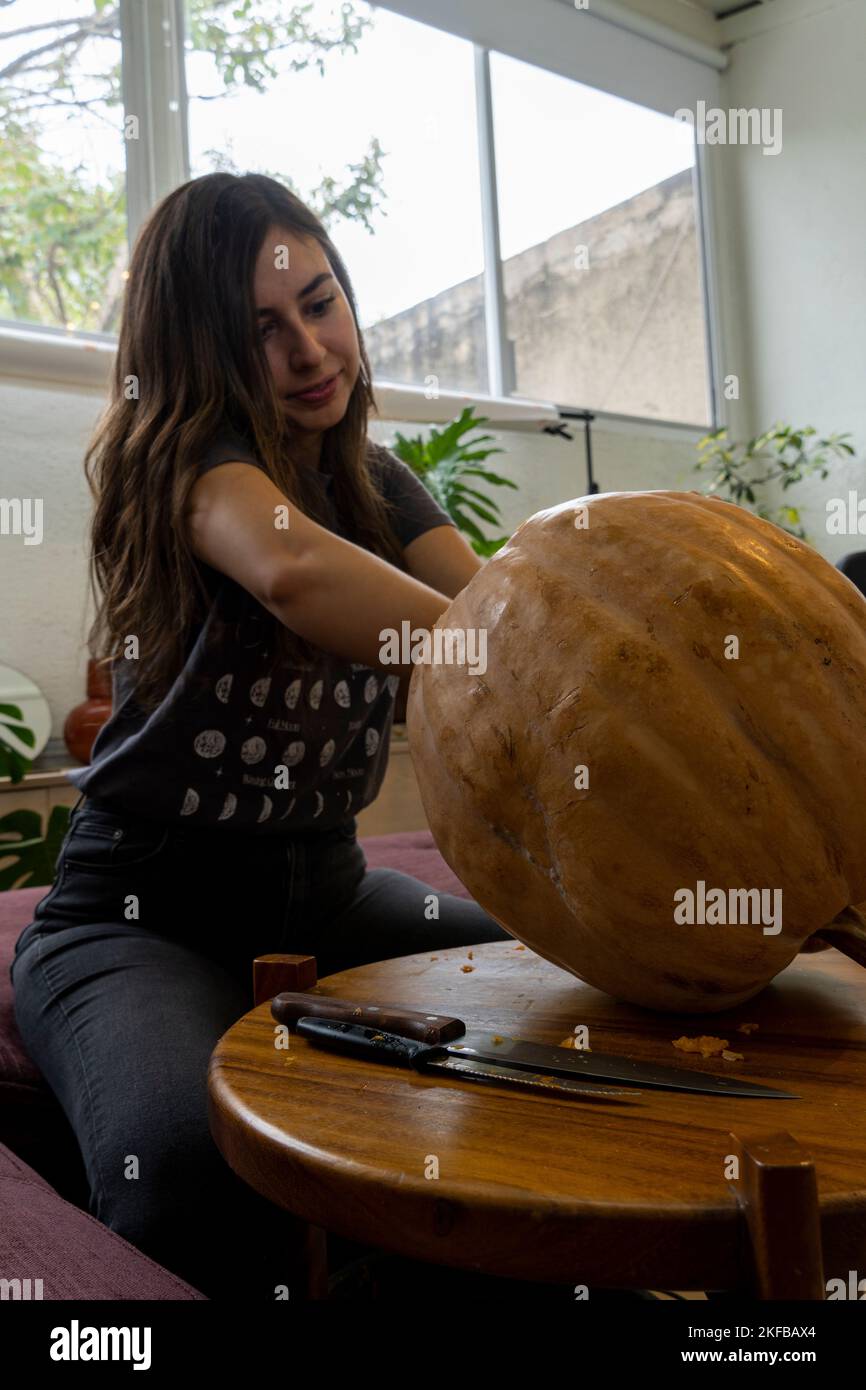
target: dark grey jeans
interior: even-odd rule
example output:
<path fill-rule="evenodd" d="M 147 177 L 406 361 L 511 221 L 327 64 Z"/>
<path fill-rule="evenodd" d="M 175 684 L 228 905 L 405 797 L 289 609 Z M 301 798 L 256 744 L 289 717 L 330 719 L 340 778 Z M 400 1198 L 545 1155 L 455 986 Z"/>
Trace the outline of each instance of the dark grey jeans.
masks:
<path fill-rule="evenodd" d="M 368 869 L 351 820 L 334 830 L 276 840 L 229 830 L 172 827 L 136 818 L 90 800 L 76 806 L 57 864 L 55 882 L 18 941 L 11 970 L 17 1022 L 27 1049 L 63 1107 L 78 1139 L 90 1185 L 91 1214 L 212 1298 L 273 1299 L 276 1284 L 289 1283 L 286 1236 L 295 1229 L 290 1218 L 241 1183 L 221 1157 L 208 1128 L 206 1078 L 209 1057 L 220 1036 L 252 1006 L 251 963 L 257 954 L 284 951 L 312 952 L 321 977 L 358 964 L 438 948 L 509 938 L 476 903 L 438 892 L 439 920 L 424 916 L 430 886 L 393 870 Z"/>

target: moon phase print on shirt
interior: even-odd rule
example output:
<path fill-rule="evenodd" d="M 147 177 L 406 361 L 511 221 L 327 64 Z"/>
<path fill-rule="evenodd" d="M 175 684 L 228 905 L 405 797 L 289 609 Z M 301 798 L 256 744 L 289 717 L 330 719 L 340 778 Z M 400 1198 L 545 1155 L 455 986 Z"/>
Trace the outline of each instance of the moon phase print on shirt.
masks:
<path fill-rule="evenodd" d="M 225 749 L 226 737 L 220 730 L 209 729 L 199 732 L 194 741 L 194 750 L 201 758 L 212 758 L 219 757 Z"/>
<path fill-rule="evenodd" d="M 336 747 L 335 739 L 329 739 L 323 747 L 320 753 L 319 760 L 319 766 L 325 767 L 332 757 Z"/>
<path fill-rule="evenodd" d="M 247 764 L 252 764 L 260 762 L 265 756 L 267 751 L 267 745 L 265 740 L 259 736 L 253 736 L 245 741 L 242 745 L 240 752 L 242 760 Z"/>
<path fill-rule="evenodd" d="M 251 701 L 259 708 L 263 707 L 267 698 L 271 683 L 272 677 L 268 676 L 258 679 L 252 686 L 249 693 Z"/>
<path fill-rule="evenodd" d="M 228 630 L 245 647 L 257 646 L 255 654 L 238 658 L 235 668 L 211 679 L 212 725 L 192 730 L 194 761 L 213 781 L 206 789 L 190 774 L 179 815 L 214 822 L 234 819 L 252 825 L 291 819 L 302 825 L 321 819 L 325 824 L 342 819 L 367 802 L 370 767 L 378 767 L 383 733 L 391 713 L 388 699 L 397 695 L 400 677 L 376 672 L 360 662 L 347 666 L 328 657 L 323 667 L 269 669 L 263 644 L 259 640 L 259 623 L 254 617 Z M 262 772 L 272 761 L 296 770 L 289 785 L 296 791 L 285 807 L 283 790 L 275 791 Z"/>
<path fill-rule="evenodd" d="M 282 762 L 289 767 L 294 767 L 302 760 L 305 750 L 305 745 L 303 741 L 292 741 L 285 750 L 282 757 Z"/>

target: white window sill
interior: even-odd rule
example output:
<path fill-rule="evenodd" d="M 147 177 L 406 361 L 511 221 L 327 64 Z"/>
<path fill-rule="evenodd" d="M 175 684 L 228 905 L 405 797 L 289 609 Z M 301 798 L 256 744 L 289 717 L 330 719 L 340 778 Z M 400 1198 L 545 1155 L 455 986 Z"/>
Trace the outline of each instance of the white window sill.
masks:
<path fill-rule="evenodd" d="M 108 336 L 63 334 L 59 331 L 19 326 L 0 322 L 0 379 L 24 379 L 104 395 L 108 388 L 116 350 L 116 341 Z M 442 390 L 432 399 L 423 389 L 377 379 L 374 385 L 380 420 L 422 424 L 442 424 L 451 421 L 467 406 L 472 406 L 496 428 L 536 431 L 562 419 L 556 404 L 517 397 L 499 397 Z M 594 431 L 637 434 L 647 437 L 677 439 L 688 437 L 699 438 L 713 426 L 692 425 L 595 412 Z M 563 422 L 576 439 L 583 434 L 582 421 L 570 419 Z"/>
<path fill-rule="evenodd" d="M 66 334 L 60 332 L 9 324 L 0 323 L 0 379 L 9 377 L 52 382 L 64 386 L 83 387 L 102 392 L 108 385 L 115 354 L 115 341 L 109 337 Z"/>
<path fill-rule="evenodd" d="M 0 378 L 22 378 L 104 393 L 109 384 L 117 343 L 110 337 L 78 335 L 0 323 Z M 375 389 L 380 419 L 425 423 L 443 423 L 449 421 L 467 405 L 473 404 L 496 425 L 531 428 L 558 421 L 558 411 L 553 403 L 442 391 L 432 400 L 423 389 L 378 380 Z"/>

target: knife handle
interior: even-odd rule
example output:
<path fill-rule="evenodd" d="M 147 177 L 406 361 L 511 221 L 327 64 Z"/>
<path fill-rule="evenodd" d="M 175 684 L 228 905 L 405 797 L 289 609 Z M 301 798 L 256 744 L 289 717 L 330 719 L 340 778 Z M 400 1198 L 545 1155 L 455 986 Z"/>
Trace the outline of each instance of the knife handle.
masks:
<path fill-rule="evenodd" d="M 441 1044 L 465 1034 L 465 1023 L 458 1018 L 439 1014 L 418 1012 L 391 1006 L 361 1005 L 348 1000 L 299 992 L 283 992 L 274 997 L 271 1004 L 271 1013 L 274 1018 L 292 1028 L 302 1016 L 336 1019 L 355 1022 L 386 1032 L 394 1033 L 431 1045 Z"/>
<path fill-rule="evenodd" d="M 297 1033 L 316 1045 L 367 1059 L 420 1070 L 428 1060 L 432 1060 L 439 1055 L 446 1056 L 446 1050 L 420 1041 L 382 1032 L 378 1028 L 329 1018 L 303 1016 L 297 1020 Z"/>

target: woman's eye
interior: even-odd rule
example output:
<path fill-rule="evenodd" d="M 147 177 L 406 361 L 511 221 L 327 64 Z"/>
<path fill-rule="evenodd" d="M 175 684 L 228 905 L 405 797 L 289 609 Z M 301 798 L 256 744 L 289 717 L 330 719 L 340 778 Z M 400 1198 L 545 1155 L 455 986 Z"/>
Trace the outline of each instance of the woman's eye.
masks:
<path fill-rule="evenodd" d="M 260 335 L 263 340 L 270 336 L 271 332 L 275 329 L 276 324 L 272 321 L 269 321 L 262 324 L 260 328 Z"/>
<path fill-rule="evenodd" d="M 337 295 L 333 294 L 325 298 L 315 302 L 311 307 L 311 311 L 316 311 L 316 316 L 323 316 L 327 311 L 327 306 L 334 302 Z"/>

